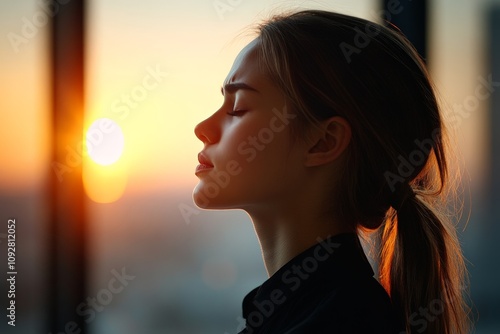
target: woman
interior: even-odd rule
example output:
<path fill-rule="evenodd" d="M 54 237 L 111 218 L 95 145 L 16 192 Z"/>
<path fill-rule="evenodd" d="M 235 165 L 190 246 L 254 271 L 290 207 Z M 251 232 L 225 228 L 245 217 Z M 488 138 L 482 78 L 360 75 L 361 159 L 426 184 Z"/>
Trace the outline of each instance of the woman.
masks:
<path fill-rule="evenodd" d="M 206 209 L 243 209 L 250 215 L 260 243 L 269 279 L 246 296 L 243 302 L 243 313 L 247 325 L 241 333 L 467 333 L 468 323 L 461 287 L 464 276 L 464 263 L 453 225 L 441 217 L 437 209 L 443 201 L 447 170 L 443 122 L 425 66 L 409 42 L 398 32 L 358 18 L 322 11 L 309 10 L 275 17 L 258 26 L 258 37 L 245 47 L 237 57 L 222 88 L 224 102 L 220 109 L 196 127 L 195 133 L 204 144 L 196 171 L 200 181 L 193 193 L 195 204 Z M 382 229 L 379 284 L 358 240 L 357 231 L 374 231 Z"/>

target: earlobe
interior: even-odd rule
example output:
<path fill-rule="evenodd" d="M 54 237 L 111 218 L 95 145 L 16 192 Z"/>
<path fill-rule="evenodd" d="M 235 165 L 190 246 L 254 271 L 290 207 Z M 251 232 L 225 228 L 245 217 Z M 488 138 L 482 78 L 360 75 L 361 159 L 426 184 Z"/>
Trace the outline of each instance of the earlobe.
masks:
<path fill-rule="evenodd" d="M 336 116 L 322 122 L 321 127 L 316 130 L 315 138 L 307 153 L 305 164 L 308 167 L 318 166 L 330 163 L 334 161 L 345 151 L 349 144 L 351 139 L 351 128 L 349 123 L 344 118 Z"/>

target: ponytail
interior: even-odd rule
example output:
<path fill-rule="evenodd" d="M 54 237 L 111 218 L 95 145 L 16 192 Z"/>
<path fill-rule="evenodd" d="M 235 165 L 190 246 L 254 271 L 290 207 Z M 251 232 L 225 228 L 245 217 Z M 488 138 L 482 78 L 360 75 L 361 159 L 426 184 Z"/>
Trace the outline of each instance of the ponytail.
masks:
<path fill-rule="evenodd" d="M 381 283 L 389 293 L 404 322 L 406 329 L 406 333 L 424 333 L 463 334 L 468 333 L 467 308 L 462 295 L 464 283 L 465 267 L 458 240 L 454 228 L 423 200 L 427 195 L 415 193 L 411 186 L 406 184 L 406 190 L 395 194 L 395 197 L 401 196 L 391 210 L 383 231 L 382 240 L 382 254 L 380 272 Z"/>

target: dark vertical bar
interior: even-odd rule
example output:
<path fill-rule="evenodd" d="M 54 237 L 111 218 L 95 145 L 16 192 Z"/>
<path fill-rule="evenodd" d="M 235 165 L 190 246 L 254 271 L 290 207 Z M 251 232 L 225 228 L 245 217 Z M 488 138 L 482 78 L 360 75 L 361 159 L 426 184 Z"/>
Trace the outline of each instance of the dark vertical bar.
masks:
<path fill-rule="evenodd" d="M 481 89 L 483 94 L 485 92 L 490 94 L 488 101 L 489 129 L 491 141 L 489 161 L 490 161 L 490 179 L 488 193 L 489 201 L 487 217 L 488 221 L 485 222 L 485 238 L 488 239 L 488 249 L 484 252 L 489 255 L 490 263 L 488 277 L 491 282 L 496 282 L 500 277 L 500 269 L 497 258 L 491 254 L 497 254 L 499 250 L 499 241 L 500 227 L 499 223 L 500 219 L 500 142 L 500 88 L 497 83 L 500 82 L 500 6 L 496 5 L 491 7 L 487 14 L 488 28 L 488 66 L 491 72 L 485 74 Z M 496 290 L 496 293 L 489 293 L 490 298 L 496 301 L 496 305 L 492 305 L 498 309 L 500 302 L 498 302 L 500 296 L 500 292 L 490 284 L 490 289 Z"/>
<path fill-rule="evenodd" d="M 397 26 L 415 47 L 423 59 L 426 59 L 427 55 L 427 25 L 428 9 L 427 0 L 404 0 L 400 1 L 390 0 L 382 0 L 383 9 L 386 11 L 387 15 L 384 19 Z"/>
<path fill-rule="evenodd" d="M 50 310 L 49 333 L 86 333 L 84 318 L 77 314 L 77 306 L 86 300 L 86 253 L 85 249 L 86 227 L 86 217 L 84 205 L 84 193 L 82 181 L 82 162 L 68 156 L 67 147 L 77 149 L 82 140 L 84 109 L 84 15 L 85 9 L 83 0 L 51 0 L 50 4 L 53 14 L 51 36 L 52 94 L 53 122 L 53 148 L 51 193 L 50 248 L 50 275 L 49 286 Z"/>
<path fill-rule="evenodd" d="M 500 189 L 500 176 L 498 172 L 500 171 L 500 135 L 499 131 L 500 127 L 500 98 L 499 87 L 492 83 L 490 88 L 491 92 L 490 110 L 489 114 L 491 120 L 490 124 L 491 140 L 491 154 L 490 158 L 491 164 L 491 186 L 490 190 L 491 208 L 491 216 L 493 225 L 499 227 L 498 223 L 500 219 Z M 489 38 L 488 42 L 489 50 L 489 65 L 491 69 L 492 82 L 500 82 L 500 6 L 495 6 L 489 12 Z M 496 238 L 499 235 L 495 234 Z"/>

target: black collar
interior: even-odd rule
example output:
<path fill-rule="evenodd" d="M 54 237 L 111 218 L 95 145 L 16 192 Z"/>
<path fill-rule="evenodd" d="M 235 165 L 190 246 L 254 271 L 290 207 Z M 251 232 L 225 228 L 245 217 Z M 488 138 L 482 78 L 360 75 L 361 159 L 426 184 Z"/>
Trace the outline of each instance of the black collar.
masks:
<path fill-rule="evenodd" d="M 337 286 L 343 282 L 362 279 L 371 278 L 374 273 L 364 253 L 358 237 L 355 233 L 347 233 L 329 237 L 323 240 L 318 240 L 319 243 L 309 248 L 288 262 L 260 286 L 251 291 L 243 300 L 243 315 L 247 322 L 247 328 L 257 328 L 278 313 L 279 309 L 294 299 L 303 296 L 319 285 Z M 262 320 L 251 318 L 259 313 Z"/>

